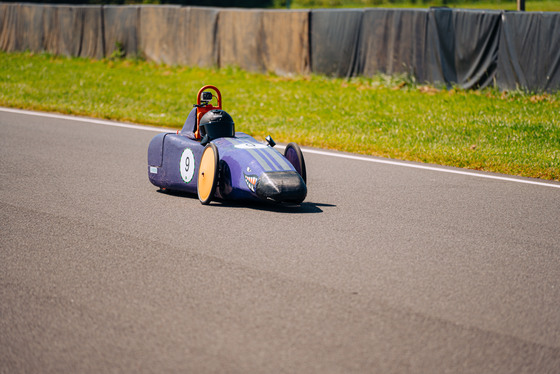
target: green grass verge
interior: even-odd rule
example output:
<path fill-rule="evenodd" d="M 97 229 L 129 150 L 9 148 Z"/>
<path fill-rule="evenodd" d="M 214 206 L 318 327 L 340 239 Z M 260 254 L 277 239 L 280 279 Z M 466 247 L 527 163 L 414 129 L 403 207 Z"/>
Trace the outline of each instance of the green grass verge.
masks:
<path fill-rule="evenodd" d="M 0 105 L 4 106 L 88 116 L 162 126 L 181 127 L 194 102 L 197 91 L 203 84 L 214 84 L 222 91 L 224 108 L 234 117 L 236 129 L 263 138 L 270 133 L 277 142 L 295 141 L 303 145 L 351 152 L 547 179 L 560 180 L 560 95 L 535 95 L 518 92 L 444 90 L 418 85 L 406 79 L 380 77 L 345 80 L 313 76 L 284 77 L 250 73 L 236 69 L 211 69 L 175 67 L 131 60 L 99 61 L 22 53 L 2 53 L 0 57 Z"/>

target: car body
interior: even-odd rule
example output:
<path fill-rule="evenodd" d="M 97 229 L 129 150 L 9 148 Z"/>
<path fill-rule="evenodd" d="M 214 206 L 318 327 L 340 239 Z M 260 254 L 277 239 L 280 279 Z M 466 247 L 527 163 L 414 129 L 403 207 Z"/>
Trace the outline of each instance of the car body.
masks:
<path fill-rule="evenodd" d="M 182 129 L 174 133 L 162 133 L 155 136 L 151 141 L 148 148 L 148 173 L 150 182 L 164 190 L 172 190 L 197 193 L 201 202 L 205 204 L 216 198 L 228 200 L 254 200 L 295 203 L 300 204 L 305 198 L 307 193 L 305 165 L 301 151 L 295 143 L 289 143 L 283 155 L 274 148 L 274 143 L 271 139 L 265 144 L 242 132 L 234 132 L 230 135 L 207 140 L 201 136 L 201 120 L 208 111 L 217 108 L 221 109 L 221 95 L 215 86 L 205 86 L 199 91 L 197 103 L 188 116 Z M 200 98 L 208 98 L 206 89 L 214 89 L 218 94 L 218 107 Z"/>

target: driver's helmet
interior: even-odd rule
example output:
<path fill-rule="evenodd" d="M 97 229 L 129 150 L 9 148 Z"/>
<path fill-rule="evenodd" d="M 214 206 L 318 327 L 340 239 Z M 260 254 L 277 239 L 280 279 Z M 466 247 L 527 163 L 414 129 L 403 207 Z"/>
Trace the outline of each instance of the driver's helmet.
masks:
<path fill-rule="evenodd" d="M 218 109 L 213 109 L 203 115 L 200 121 L 199 127 L 200 129 L 200 134 L 206 142 L 222 137 L 234 137 L 235 133 L 235 126 L 232 117 L 225 111 Z"/>

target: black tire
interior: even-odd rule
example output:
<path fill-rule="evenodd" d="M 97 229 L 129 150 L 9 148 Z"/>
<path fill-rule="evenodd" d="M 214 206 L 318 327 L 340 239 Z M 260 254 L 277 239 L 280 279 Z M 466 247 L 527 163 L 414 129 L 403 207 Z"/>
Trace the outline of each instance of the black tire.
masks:
<path fill-rule="evenodd" d="M 219 155 L 217 147 L 213 143 L 209 143 L 203 151 L 198 172 L 197 189 L 198 198 L 203 205 L 209 204 L 214 196 L 218 182 L 219 168 Z"/>
<path fill-rule="evenodd" d="M 297 144 L 292 142 L 287 145 L 284 151 L 284 157 L 293 165 L 296 170 L 300 175 L 305 183 L 307 184 L 306 175 L 306 168 L 303 154 L 300 148 Z"/>

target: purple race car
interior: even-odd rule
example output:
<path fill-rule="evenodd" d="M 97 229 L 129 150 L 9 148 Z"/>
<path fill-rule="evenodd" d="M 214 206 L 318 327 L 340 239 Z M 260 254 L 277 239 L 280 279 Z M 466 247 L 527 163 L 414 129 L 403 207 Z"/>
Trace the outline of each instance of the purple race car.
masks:
<path fill-rule="evenodd" d="M 227 112 L 223 111 L 220 91 L 215 86 L 204 86 L 198 92 L 197 101 L 190 113 L 182 129 L 176 133 L 162 133 L 155 136 L 151 141 L 148 148 L 148 173 L 150 182 L 164 190 L 173 190 L 197 193 L 202 204 L 208 204 L 214 198 L 284 202 L 300 204 L 305 198 L 307 193 L 305 164 L 302 152 L 296 143 L 287 144 L 283 155 L 273 148 L 275 144 L 271 138 L 267 136 L 267 144 L 260 143 L 246 133 L 236 132 L 233 120 Z M 217 99 L 217 106 L 212 105 L 213 98 Z M 215 94 L 205 90 L 214 90 Z"/>

